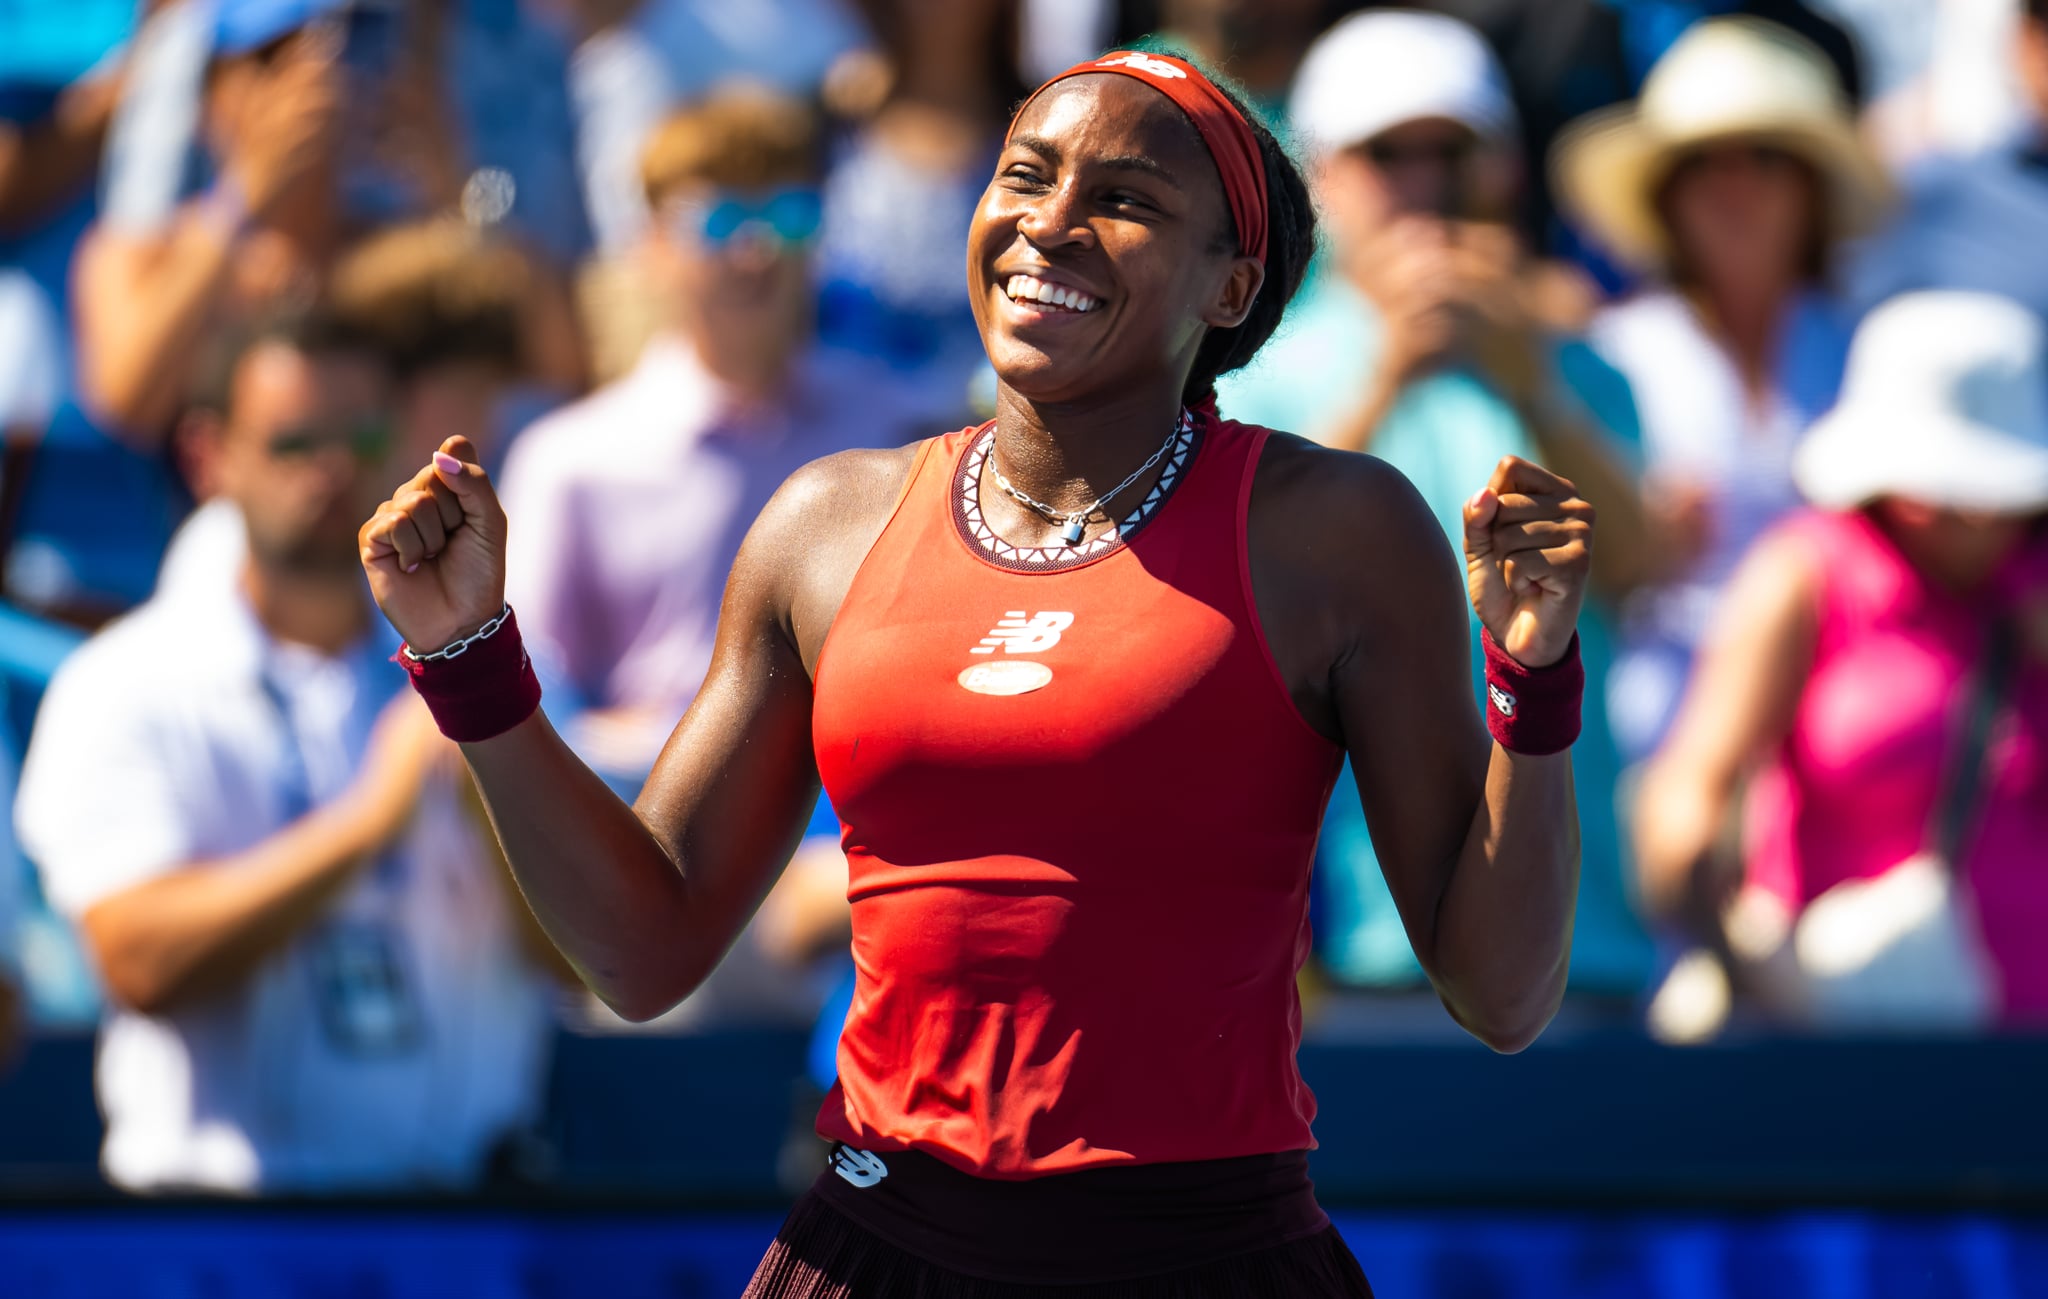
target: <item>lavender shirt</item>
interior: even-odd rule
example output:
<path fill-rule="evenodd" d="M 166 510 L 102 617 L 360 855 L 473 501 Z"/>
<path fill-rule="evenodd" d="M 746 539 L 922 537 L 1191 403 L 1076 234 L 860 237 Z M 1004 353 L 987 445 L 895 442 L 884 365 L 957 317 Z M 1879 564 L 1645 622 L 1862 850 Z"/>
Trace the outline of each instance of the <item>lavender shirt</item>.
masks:
<path fill-rule="evenodd" d="M 778 402 L 741 408 L 702 367 L 687 342 L 657 337 L 627 376 L 530 427 L 512 446 L 501 481 L 508 520 L 508 593 L 539 669 L 552 688 L 547 709 L 577 749 L 600 768 L 644 774 L 702 682 L 710 660 L 724 585 L 746 531 L 782 481 L 808 461 L 849 448 L 895 446 L 929 430 L 940 417 L 860 359 L 819 349 L 799 360 Z M 626 712 L 580 727 L 566 716 L 580 707 Z"/>

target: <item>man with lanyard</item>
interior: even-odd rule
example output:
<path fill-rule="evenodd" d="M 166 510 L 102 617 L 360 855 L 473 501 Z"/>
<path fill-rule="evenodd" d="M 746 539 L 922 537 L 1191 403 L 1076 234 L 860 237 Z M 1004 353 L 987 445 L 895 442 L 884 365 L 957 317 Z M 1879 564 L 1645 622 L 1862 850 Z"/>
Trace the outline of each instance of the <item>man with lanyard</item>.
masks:
<path fill-rule="evenodd" d="M 167 589 L 82 649 L 57 675 L 36 726 L 15 815 L 55 906 L 78 921 L 112 1004 L 98 1050 L 98 1089 L 108 1128 L 102 1164 L 113 1182 L 135 1190 L 310 1191 L 459 1186 L 478 1177 L 497 1142 L 534 1118 L 550 1030 L 545 985 L 525 956 L 502 869 L 456 783 L 455 755 L 402 688 L 355 565 L 354 521 L 387 483 L 389 381 L 378 360 L 332 327 L 304 318 L 260 330 L 235 361 L 219 455 L 221 490 L 241 510 L 249 541 L 239 578 Z"/>

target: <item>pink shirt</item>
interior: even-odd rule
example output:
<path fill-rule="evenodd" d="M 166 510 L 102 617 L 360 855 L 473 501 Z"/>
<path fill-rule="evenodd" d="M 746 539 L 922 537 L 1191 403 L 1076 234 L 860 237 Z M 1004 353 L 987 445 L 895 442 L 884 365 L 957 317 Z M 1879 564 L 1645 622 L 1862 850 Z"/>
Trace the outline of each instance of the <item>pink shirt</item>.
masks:
<path fill-rule="evenodd" d="M 1800 906 L 1844 880 L 1875 877 L 1926 848 L 1939 787 L 1983 652 L 1990 602 L 1971 603 L 1928 582 L 1865 514 L 1798 514 L 1780 528 L 1811 548 L 1821 578 L 1815 659 L 1789 735 L 1751 786 L 1746 826 L 1751 881 Z M 2022 651 L 2023 662 L 1992 731 L 1977 826 L 1964 866 L 1986 946 L 2003 979 L 2006 1019 L 2048 1024 L 2048 668 Z"/>

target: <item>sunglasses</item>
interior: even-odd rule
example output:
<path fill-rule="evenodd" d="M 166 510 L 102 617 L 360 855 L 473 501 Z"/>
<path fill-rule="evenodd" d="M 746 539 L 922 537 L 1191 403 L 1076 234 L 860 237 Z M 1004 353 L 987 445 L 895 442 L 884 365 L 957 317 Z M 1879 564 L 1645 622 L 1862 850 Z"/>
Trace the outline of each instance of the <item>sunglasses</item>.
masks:
<path fill-rule="evenodd" d="M 816 237 L 822 224 L 822 197 L 818 190 L 805 187 L 789 187 L 761 194 L 717 193 L 703 200 L 675 203 L 670 227 L 677 234 L 714 249 L 724 247 L 744 234 L 773 240 L 786 245 L 804 245 Z"/>
<path fill-rule="evenodd" d="M 1363 147 L 1366 155 L 1374 165 L 1383 169 L 1430 163 L 1450 168 L 1462 167 L 1476 150 L 1477 141 L 1469 137 L 1422 142 L 1404 142 L 1386 138 L 1371 140 Z"/>
<path fill-rule="evenodd" d="M 288 430 L 271 438 L 265 449 L 272 460 L 293 461 L 309 459 L 329 449 L 346 449 L 359 463 L 376 463 L 389 455 L 393 442 L 393 428 L 388 420 L 365 420 L 345 428 L 310 427 Z"/>

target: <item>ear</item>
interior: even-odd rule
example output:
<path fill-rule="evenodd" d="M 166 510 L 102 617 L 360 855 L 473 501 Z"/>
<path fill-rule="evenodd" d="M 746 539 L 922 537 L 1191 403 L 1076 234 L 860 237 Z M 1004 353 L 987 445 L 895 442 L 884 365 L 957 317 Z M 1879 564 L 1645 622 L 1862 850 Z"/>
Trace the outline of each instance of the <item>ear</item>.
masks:
<path fill-rule="evenodd" d="M 1203 315 L 1203 323 L 1214 329 L 1229 329 L 1241 325 L 1253 306 L 1264 283 L 1266 269 L 1256 258 L 1240 256 L 1235 259 L 1217 295 Z"/>

